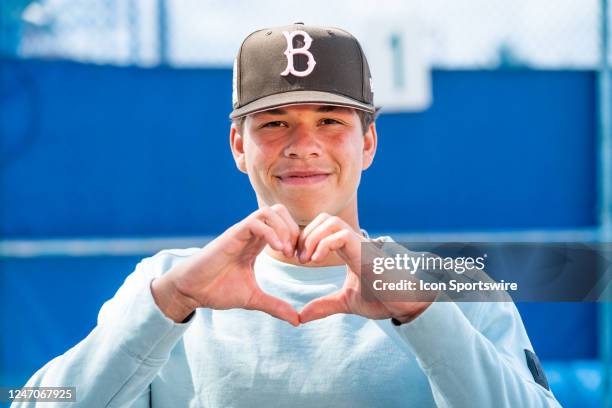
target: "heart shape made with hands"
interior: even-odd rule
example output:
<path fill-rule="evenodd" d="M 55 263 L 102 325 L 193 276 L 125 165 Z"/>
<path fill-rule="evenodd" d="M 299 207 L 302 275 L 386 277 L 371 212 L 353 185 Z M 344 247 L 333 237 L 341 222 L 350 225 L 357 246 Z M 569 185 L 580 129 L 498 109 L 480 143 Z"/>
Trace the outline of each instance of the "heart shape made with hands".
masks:
<path fill-rule="evenodd" d="M 285 245 L 282 252 L 290 258 L 295 254 L 300 262 L 304 264 L 312 262 L 316 265 L 326 259 L 331 252 L 335 252 L 345 263 L 347 267 L 347 274 L 343 286 L 338 291 L 310 301 L 298 312 L 300 323 L 305 323 L 339 313 L 354 314 L 373 319 L 381 319 L 394 317 L 403 322 L 408 321 L 420 314 L 429 304 L 429 302 L 385 302 L 373 300 L 366 301 L 361 293 L 361 243 L 371 241 L 356 231 L 341 218 L 322 213 L 308 224 L 295 240 L 293 247 Z"/>
<path fill-rule="evenodd" d="M 220 310 L 238 308 L 261 311 L 295 326 L 338 313 L 355 314 L 368 318 L 377 319 L 393 317 L 399 320 L 413 315 L 428 305 L 416 302 L 387 302 L 374 297 L 367 300 L 362 296 L 361 271 L 362 243 L 372 242 L 339 217 L 321 213 L 301 231 L 284 206 L 276 205 L 261 208 L 230 228 L 214 240 L 161 276 L 152 280 L 151 289 L 155 302 L 166 316 L 177 322 L 183 322 L 199 307 Z M 333 264 L 345 263 L 347 272 L 343 285 L 338 291 L 310 301 L 298 312 L 294 307 L 284 300 L 266 293 L 257 284 L 253 268 L 256 258 L 266 246 L 290 259 L 297 257 L 300 263 L 315 266 L 329 265 L 329 254 L 334 254 Z M 369 259 L 371 254 L 366 250 L 365 257 Z"/>

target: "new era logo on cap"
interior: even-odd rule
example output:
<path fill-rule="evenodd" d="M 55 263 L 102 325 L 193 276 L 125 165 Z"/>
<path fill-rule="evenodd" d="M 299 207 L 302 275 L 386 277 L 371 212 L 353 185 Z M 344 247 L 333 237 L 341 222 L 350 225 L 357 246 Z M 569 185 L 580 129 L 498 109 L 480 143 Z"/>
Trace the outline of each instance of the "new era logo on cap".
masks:
<path fill-rule="evenodd" d="M 260 30 L 251 34 L 244 40 L 234 64 L 233 81 L 233 111 L 229 117 L 235 118 L 256 112 L 286 105 L 302 103 L 318 103 L 352 107 L 374 113 L 373 94 L 371 87 L 371 77 L 366 58 L 357 40 L 346 31 L 334 28 L 312 27 L 297 23 L 293 25 Z"/>

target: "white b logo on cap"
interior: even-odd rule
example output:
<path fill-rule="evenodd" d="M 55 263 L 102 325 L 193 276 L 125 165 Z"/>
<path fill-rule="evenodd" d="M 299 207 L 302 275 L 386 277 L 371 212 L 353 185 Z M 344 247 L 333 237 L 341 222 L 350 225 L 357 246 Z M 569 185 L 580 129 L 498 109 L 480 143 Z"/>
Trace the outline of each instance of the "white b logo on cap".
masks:
<path fill-rule="evenodd" d="M 295 76 L 304 77 L 311 74 L 316 64 L 313 54 L 308 51 L 312 43 L 312 39 L 306 31 L 299 30 L 290 32 L 282 31 L 287 41 L 287 48 L 284 53 L 286 55 L 288 62 L 286 69 L 279 75 L 286 76 L 291 73 Z M 293 56 L 296 54 L 300 54 L 308 56 L 307 69 L 303 71 L 296 71 L 293 65 Z M 300 48 L 293 48 L 293 38 L 297 35 L 304 37 L 304 46 Z"/>

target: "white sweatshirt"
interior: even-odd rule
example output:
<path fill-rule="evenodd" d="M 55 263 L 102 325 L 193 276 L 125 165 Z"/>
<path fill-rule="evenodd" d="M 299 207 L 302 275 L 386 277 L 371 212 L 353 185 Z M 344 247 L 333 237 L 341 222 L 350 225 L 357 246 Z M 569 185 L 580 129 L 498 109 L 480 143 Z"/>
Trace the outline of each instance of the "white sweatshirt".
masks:
<path fill-rule="evenodd" d="M 155 304 L 150 289 L 151 281 L 199 250 L 192 248 L 183 250 L 166 250 L 141 261 L 113 298 L 104 304 L 99 314 L 97 327 L 81 342 L 43 367 L 28 381 L 27 386 L 75 386 L 77 402 L 60 404 L 42 403 L 41 407 L 61 406 L 74 407 L 345 407 L 538 407 L 559 406 L 552 393 L 536 382 L 528 367 L 525 350 L 533 350 L 514 303 L 469 303 L 435 302 L 411 323 L 395 326 L 388 320 L 372 320 L 355 315 L 339 314 L 296 327 L 258 311 L 198 309 L 189 322 L 180 325 L 167 318 Z M 343 285 L 347 266 L 309 268 L 282 263 L 261 252 L 255 263 L 256 278 L 263 290 L 287 301 L 299 310 L 310 300 L 335 291 Z M 31 406 L 35 403 L 13 403 L 16 407 Z"/>

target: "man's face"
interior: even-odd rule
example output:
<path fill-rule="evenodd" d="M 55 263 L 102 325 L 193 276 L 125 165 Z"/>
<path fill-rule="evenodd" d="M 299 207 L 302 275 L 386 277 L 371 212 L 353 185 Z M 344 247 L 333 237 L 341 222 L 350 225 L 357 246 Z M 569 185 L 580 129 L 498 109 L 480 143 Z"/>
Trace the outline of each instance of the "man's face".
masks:
<path fill-rule="evenodd" d="M 253 114 L 246 117 L 241 135 L 238 129 L 232 127 L 230 141 L 235 160 L 240 170 L 247 173 L 256 193 L 260 206 L 269 206 L 278 203 L 284 204 L 298 224 L 305 225 L 322 212 L 340 216 L 357 210 L 356 197 L 362 171 L 371 165 L 376 148 L 376 132 L 373 124 L 363 131 L 359 117 L 354 109 L 323 105 L 306 104 L 289 106 Z"/>

